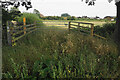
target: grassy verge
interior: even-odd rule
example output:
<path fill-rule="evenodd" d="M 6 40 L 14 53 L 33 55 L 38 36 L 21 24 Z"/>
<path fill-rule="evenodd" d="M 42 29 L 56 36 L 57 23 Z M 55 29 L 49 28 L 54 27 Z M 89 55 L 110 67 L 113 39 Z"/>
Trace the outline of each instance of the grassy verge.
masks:
<path fill-rule="evenodd" d="M 115 78 L 119 77 L 120 73 L 119 69 L 120 65 L 119 66 L 120 61 L 118 58 L 118 52 L 115 44 L 111 42 L 106 42 L 102 40 L 94 38 L 90 36 L 84 36 L 79 32 L 68 32 L 67 30 L 55 28 L 57 29 L 54 29 L 49 27 L 49 29 L 44 28 L 39 29 L 39 30 L 28 35 L 27 35 L 19 41 L 16 43 L 18 43 L 16 47 L 3 46 L 3 77 L 6 78 L 46 78 L 44 77 L 51 78 L 100 78 Z"/>

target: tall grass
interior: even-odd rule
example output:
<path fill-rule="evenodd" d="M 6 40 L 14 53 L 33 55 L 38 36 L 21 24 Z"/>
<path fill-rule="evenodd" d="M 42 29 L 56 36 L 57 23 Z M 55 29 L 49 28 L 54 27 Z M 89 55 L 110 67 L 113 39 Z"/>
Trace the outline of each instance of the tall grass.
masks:
<path fill-rule="evenodd" d="M 49 30 L 45 29 L 39 29 L 38 31 L 34 32 L 31 34 L 26 36 L 19 41 L 18 42 L 17 46 L 13 47 L 3 46 L 3 73 L 4 71 L 3 77 L 6 78 L 35 78 L 33 79 L 40 78 L 118 78 L 120 74 L 118 62 L 119 64 L 120 60 L 118 60 L 118 52 L 115 44 L 113 43 L 106 42 L 102 40 L 97 39 L 90 36 L 84 36 L 79 32 L 70 32 L 62 30 L 63 29 L 60 30 L 49 28 Z"/>

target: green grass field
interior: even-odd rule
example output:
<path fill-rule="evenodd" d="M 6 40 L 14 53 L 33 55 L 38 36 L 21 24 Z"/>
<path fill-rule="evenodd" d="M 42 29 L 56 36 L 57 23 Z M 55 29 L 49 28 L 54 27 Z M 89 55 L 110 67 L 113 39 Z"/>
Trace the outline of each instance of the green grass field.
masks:
<path fill-rule="evenodd" d="M 118 53 L 117 46 L 111 41 L 106 41 L 86 35 L 82 35 L 81 32 L 76 31 L 72 31 L 68 32 L 68 29 L 66 29 L 59 27 L 40 27 L 38 30 L 24 37 L 17 42 L 17 46 L 12 47 L 8 46 L 3 46 L 3 74 L 4 72 L 3 77 L 6 78 L 29 78 L 33 79 L 40 78 L 116 78 L 120 77 L 120 73 L 119 66 L 120 60 L 118 57 Z"/>
<path fill-rule="evenodd" d="M 68 24 L 69 21 L 67 20 L 61 20 L 63 21 L 59 20 L 44 20 L 43 23 L 47 26 L 56 26 L 66 28 L 68 28 Z M 79 22 L 92 23 L 95 25 L 93 26 L 101 26 L 102 28 L 103 24 L 107 23 L 104 21 L 89 21 L 85 20 L 87 21 L 83 20 L 85 21 L 81 20 L 75 20 L 72 22 Z M 79 26 L 90 27 L 90 25 L 83 24 L 79 24 L 81 25 Z M 109 23 L 115 23 L 113 22 L 106 22 Z M 73 23 L 73 24 L 77 25 L 77 23 Z M 65 25 L 63 24 L 67 24 L 67 25 Z"/>

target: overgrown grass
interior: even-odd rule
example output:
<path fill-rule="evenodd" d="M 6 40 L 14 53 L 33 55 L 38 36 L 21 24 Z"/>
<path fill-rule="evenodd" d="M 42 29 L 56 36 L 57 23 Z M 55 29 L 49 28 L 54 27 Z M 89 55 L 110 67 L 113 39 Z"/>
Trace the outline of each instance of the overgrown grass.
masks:
<path fill-rule="evenodd" d="M 81 33 L 76 31 L 77 32 L 69 32 L 62 29 L 55 29 L 49 28 L 49 30 L 46 28 L 42 29 L 41 27 L 41 29 L 26 36 L 19 41 L 16 43 L 18 43 L 16 47 L 3 46 L 3 77 L 6 78 L 34 78 L 32 79 L 41 78 L 90 78 L 118 78 L 120 74 L 119 66 L 120 61 L 118 57 L 118 52 L 115 44 L 111 42 L 105 41 L 88 36 L 81 35 Z"/>

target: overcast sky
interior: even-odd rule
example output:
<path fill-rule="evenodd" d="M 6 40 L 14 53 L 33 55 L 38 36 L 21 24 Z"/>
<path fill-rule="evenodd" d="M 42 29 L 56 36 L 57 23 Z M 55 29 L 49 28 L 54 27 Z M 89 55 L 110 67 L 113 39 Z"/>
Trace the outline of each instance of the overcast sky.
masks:
<path fill-rule="evenodd" d="M 116 9 L 115 2 L 108 3 L 108 0 L 97 0 L 95 6 L 89 6 L 86 4 L 84 3 L 86 2 L 81 2 L 81 0 L 31 0 L 33 8 L 28 10 L 28 11 L 23 7 L 18 8 L 23 12 L 33 12 L 34 9 L 36 9 L 40 11 L 40 13 L 41 13 L 45 16 L 59 16 L 63 13 L 67 13 L 71 15 L 72 16 L 77 16 L 75 17 L 82 16 L 86 16 L 93 17 L 98 16 L 102 18 L 106 16 L 116 16 Z"/>

